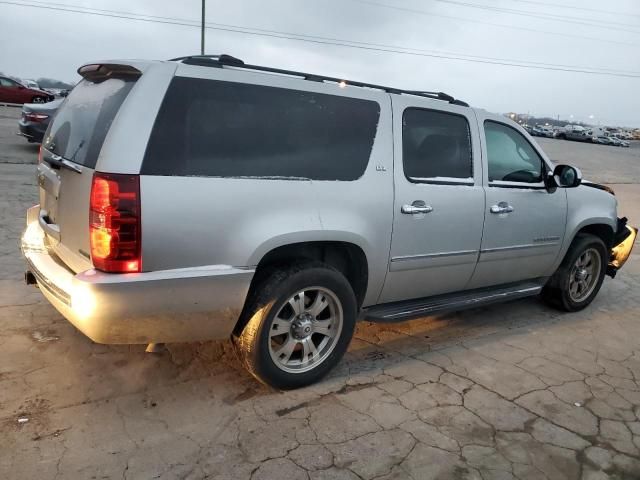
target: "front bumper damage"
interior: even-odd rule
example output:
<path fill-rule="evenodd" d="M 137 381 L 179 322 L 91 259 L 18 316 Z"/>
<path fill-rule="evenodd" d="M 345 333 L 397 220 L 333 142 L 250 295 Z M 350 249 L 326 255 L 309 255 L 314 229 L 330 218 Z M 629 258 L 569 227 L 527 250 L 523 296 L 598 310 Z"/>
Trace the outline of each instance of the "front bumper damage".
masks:
<path fill-rule="evenodd" d="M 618 270 L 625 264 L 629 257 L 633 248 L 638 233 L 638 229 L 627 225 L 627 217 L 618 218 L 617 230 L 614 236 L 613 246 L 610 251 L 610 256 L 606 272 L 611 278 L 614 278 Z"/>

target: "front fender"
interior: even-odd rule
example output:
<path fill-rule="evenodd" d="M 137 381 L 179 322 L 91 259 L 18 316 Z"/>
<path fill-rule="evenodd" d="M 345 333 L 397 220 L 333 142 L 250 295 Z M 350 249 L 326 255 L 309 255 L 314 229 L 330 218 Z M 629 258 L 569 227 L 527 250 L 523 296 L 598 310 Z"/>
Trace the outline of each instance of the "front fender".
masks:
<path fill-rule="evenodd" d="M 617 225 L 617 201 L 614 196 L 605 191 L 589 187 L 584 184 L 576 188 L 571 188 L 567 189 L 567 200 L 568 206 L 566 232 L 561 249 L 556 260 L 555 269 L 560 265 L 576 235 L 584 228 L 593 225 L 604 225 L 610 228 L 612 236 L 616 231 Z"/>

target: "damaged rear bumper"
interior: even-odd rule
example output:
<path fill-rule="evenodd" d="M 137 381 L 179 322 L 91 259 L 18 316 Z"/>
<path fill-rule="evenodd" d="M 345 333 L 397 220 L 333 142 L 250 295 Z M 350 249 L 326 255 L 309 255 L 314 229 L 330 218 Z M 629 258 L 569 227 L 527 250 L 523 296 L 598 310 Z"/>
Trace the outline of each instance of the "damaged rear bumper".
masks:
<path fill-rule="evenodd" d="M 618 227 L 614 239 L 613 246 L 610 251 L 610 257 L 606 272 L 610 277 L 614 278 L 617 272 L 625 263 L 629 257 L 633 248 L 638 233 L 638 229 L 627 225 L 627 217 L 618 218 Z"/>

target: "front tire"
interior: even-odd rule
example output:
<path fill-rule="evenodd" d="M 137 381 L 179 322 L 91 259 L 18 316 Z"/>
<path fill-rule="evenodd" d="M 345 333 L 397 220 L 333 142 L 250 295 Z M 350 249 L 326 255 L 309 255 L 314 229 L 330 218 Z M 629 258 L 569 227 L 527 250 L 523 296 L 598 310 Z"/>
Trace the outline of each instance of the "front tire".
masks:
<path fill-rule="evenodd" d="M 40 104 L 42 103 L 46 103 L 46 98 L 41 96 L 36 96 L 32 98 L 32 102 L 30 103 L 36 103 Z"/>
<path fill-rule="evenodd" d="M 346 351 L 354 331 L 357 312 L 356 298 L 350 284 L 340 272 L 328 265 L 315 262 L 284 267 L 262 274 L 253 288 L 242 315 L 241 322 L 246 320 L 246 325 L 233 339 L 240 357 L 249 372 L 262 382 L 278 389 L 294 389 L 314 383 L 327 374 L 340 360 Z"/>
<path fill-rule="evenodd" d="M 542 294 L 544 300 L 551 305 L 559 309 L 570 312 L 582 310 L 590 304 L 600 290 L 606 272 L 607 262 L 607 249 L 604 243 L 599 237 L 589 234 L 580 234 L 575 237 L 563 262 L 544 288 Z"/>

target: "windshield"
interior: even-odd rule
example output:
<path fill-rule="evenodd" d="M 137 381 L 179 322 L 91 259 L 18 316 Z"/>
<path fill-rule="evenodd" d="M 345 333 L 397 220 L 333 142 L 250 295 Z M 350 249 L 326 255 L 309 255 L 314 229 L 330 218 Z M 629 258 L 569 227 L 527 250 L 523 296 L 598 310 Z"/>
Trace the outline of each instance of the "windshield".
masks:
<path fill-rule="evenodd" d="M 134 81 L 112 78 L 102 82 L 96 83 L 85 80 L 81 81 L 71 92 L 57 113 L 47 132 L 42 146 L 46 149 L 71 161 L 89 168 L 95 168 L 99 152 L 113 120 L 123 102 L 133 85 Z"/>

